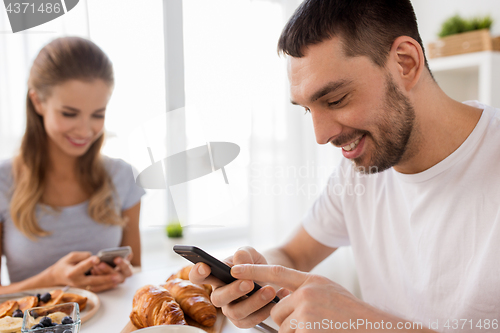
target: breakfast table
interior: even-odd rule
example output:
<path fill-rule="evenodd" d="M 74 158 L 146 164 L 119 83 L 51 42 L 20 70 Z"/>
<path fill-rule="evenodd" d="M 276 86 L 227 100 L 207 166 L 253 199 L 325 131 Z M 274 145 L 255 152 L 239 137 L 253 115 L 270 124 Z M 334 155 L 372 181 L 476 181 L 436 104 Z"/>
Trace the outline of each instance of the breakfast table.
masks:
<path fill-rule="evenodd" d="M 150 284 L 157 285 L 162 283 L 173 273 L 180 269 L 180 266 L 172 266 L 172 267 L 143 271 L 135 274 L 126 280 L 125 282 L 114 289 L 104 292 L 98 294 L 101 304 L 99 309 L 95 315 L 82 325 L 80 333 L 119 333 L 129 323 L 129 315 L 132 309 L 132 300 L 136 290 L 145 285 Z M 255 333 L 259 332 L 256 328 L 246 329 L 240 329 L 233 325 L 230 321 L 226 319 L 222 327 L 222 333 L 246 332 L 251 333 Z M 264 322 L 277 329 L 277 327 L 270 318 Z"/>

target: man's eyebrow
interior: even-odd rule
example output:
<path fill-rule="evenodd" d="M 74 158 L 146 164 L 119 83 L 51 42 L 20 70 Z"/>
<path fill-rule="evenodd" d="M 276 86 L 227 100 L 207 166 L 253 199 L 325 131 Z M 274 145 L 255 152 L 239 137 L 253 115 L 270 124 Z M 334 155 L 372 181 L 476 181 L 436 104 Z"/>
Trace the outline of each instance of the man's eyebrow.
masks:
<path fill-rule="evenodd" d="M 353 81 L 349 80 L 341 80 L 337 81 L 331 82 L 325 86 L 312 95 L 309 102 L 313 102 L 326 95 L 340 88 L 350 84 Z"/>
<path fill-rule="evenodd" d="M 309 103 L 313 102 L 326 95 L 340 88 L 348 85 L 352 83 L 352 81 L 350 80 L 340 80 L 338 81 L 330 82 L 316 92 L 312 95 L 309 101 Z M 300 105 L 300 104 L 292 100 L 291 99 L 291 104 L 296 105 Z"/>
<path fill-rule="evenodd" d="M 80 112 L 80 110 L 79 109 L 68 106 L 62 106 L 62 108 L 68 109 L 68 110 L 76 112 Z M 93 111 L 96 112 L 105 111 L 106 109 L 106 107 Z"/>

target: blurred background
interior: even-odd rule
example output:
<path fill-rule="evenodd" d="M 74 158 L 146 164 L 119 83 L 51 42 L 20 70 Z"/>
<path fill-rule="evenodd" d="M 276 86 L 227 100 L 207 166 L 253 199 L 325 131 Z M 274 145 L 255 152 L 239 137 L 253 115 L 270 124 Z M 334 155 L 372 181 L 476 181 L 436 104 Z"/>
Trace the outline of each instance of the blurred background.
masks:
<path fill-rule="evenodd" d="M 167 239 L 164 226 L 170 220 L 167 190 L 148 190 L 142 202 L 141 225 L 144 270 L 158 268 L 181 262 L 170 250 L 174 243 L 195 244 L 222 258 L 245 244 L 265 249 L 283 241 L 300 222 L 302 217 L 321 191 L 330 173 L 340 160 L 341 152 L 329 145 L 321 147 L 316 143 L 310 116 L 301 108 L 290 104 L 284 58 L 277 55 L 276 44 L 282 28 L 301 0 L 81 0 L 75 8 L 60 18 L 24 32 L 12 34 L 4 7 L 0 8 L 0 159 L 10 158 L 16 153 L 25 127 L 25 100 L 28 71 L 35 56 L 43 45 L 58 36 L 76 35 L 91 39 L 107 53 L 114 64 L 116 85 L 106 116 L 106 140 L 103 153 L 126 160 L 140 173 L 152 163 L 146 147 L 150 147 L 155 161 L 176 153 L 217 141 L 234 142 L 241 148 L 239 156 L 225 168 L 229 184 L 225 183 L 221 170 L 182 184 L 171 186 L 170 191 L 179 218 L 185 227 L 183 239 Z M 431 69 L 435 66 L 438 83 L 449 84 L 444 90 L 459 99 L 477 99 L 500 108 L 494 97 L 495 85 L 492 76 L 500 65 L 467 58 L 450 67 L 446 61 L 431 62 Z M 490 15 L 494 21 L 490 34 L 500 36 L 500 2 L 496 0 L 469 1 L 465 0 L 412 0 L 424 45 L 435 40 L 444 20 L 458 13 L 466 17 Z M 350 249 L 342 249 L 327 263 L 317 270 L 335 274 L 351 291 L 356 288 L 351 274 L 354 270 Z M 2 281 L 6 281 L 4 266 Z"/>

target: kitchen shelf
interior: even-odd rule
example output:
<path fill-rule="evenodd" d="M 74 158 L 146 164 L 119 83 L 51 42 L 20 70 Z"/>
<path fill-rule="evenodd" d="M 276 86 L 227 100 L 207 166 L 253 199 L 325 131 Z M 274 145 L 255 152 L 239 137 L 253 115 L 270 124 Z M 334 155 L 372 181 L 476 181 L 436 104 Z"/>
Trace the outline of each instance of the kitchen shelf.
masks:
<path fill-rule="evenodd" d="M 500 52 L 490 51 L 479 52 L 446 57 L 438 58 L 429 60 L 429 66 L 436 80 L 445 93 L 458 101 L 462 101 L 474 99 L 486 104 L 496 107 L 500 107 Z"/>

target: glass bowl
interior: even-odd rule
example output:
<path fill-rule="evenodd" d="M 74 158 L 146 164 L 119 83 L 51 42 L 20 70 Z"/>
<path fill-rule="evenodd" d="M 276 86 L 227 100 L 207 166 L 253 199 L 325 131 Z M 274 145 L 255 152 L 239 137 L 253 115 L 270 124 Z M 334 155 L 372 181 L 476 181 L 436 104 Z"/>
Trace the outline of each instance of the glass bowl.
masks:
<path fill-rule="evenodd" d="M 81 323 L 78 304 L 74 302 L 68 303 L 41 307 L 37 307 L 25 310 L 21 331 L 24 333 L 30 332 L 43 333 L 78 333 L 80 330 Z M 74 323 L 65 324 L 61 324 L 61 320 L 66 316 L 70 316 Z M 33 327 L 41 322 L 40 321 L 47 323 L 47 322 L 52 322 L 56 326 Z M 50 318 L 50 321 L 47 319 L 43 319 L 46 317 Z"/>

